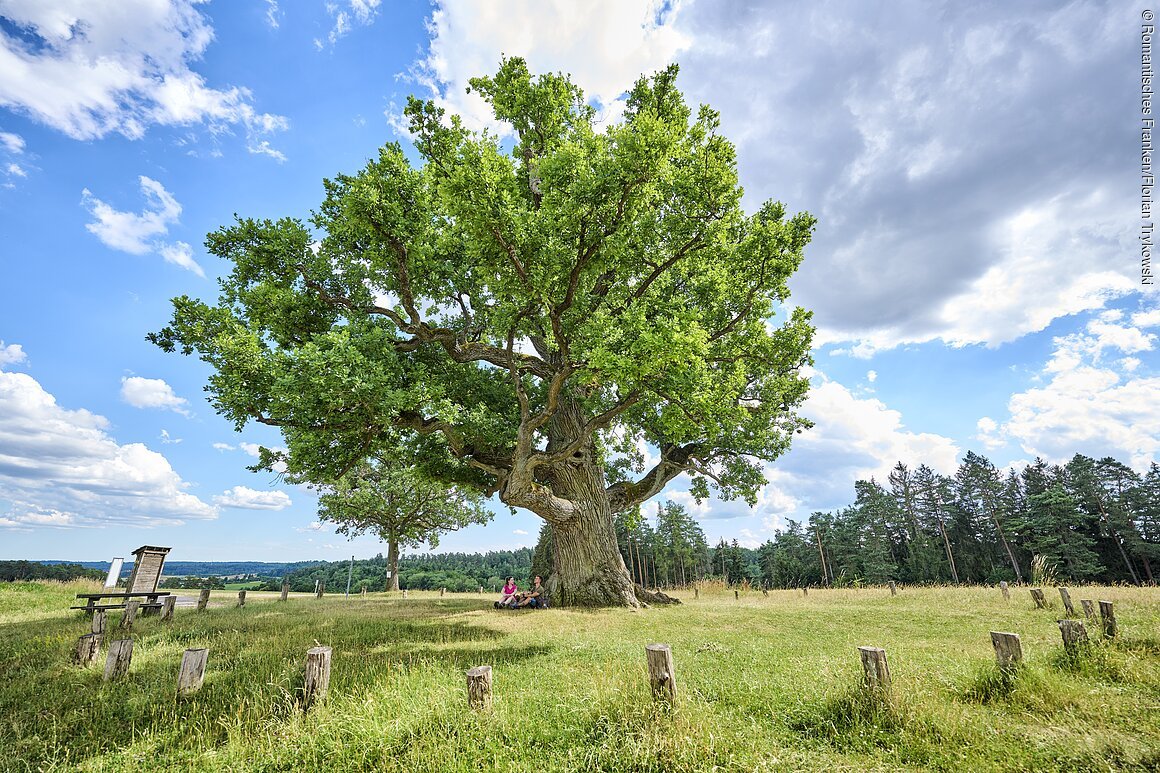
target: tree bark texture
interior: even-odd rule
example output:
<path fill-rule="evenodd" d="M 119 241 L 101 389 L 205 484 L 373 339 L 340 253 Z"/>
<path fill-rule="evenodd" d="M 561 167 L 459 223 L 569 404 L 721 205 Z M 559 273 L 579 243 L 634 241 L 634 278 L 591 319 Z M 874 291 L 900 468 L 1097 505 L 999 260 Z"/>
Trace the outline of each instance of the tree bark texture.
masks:
<path fill-rule="evenodd" d="M 661 644 L 650 644 L 645 647 L 649 679 L 654 700 L 661 700 L 672 706 L 676 700 L 676 680 L 671 649 L 669 645 Z"/>
<path fill-rule="evenodd" d="M 891 679 L 885 650 L 881 648 L 858 646 L 864 673 L 864 683 L 867 689 L 883 694 L 889 694 L 891 687 Z"/>
<path fill-rule="evenodd" d="M 998 666 L 1004 670 L 1014 670 L 1022 661 L 1022 654 L 1021 641 L 1019 635 L 1014 633 L 992 631 L 990 634 Z"/>
<path fill-rule="evenodd" d="M 1082 622 L 1068 619 L 1057 620 L 1059 626 L 1064 647 L 1067 652 L 1071 654 L 1075 654 L 1081 646 L 1086 645 L 1089 640 L 1086 628 Z"/>
<path fill-rule="evenodd" d="M 102 634 L 94 633 L 90 633 L 84 635 L 79 638 L 74 656 L 74 662 L 83 667 L 87 667 L 95 663 L 99 654 L 100 645 L 102 640 Z"/>
<path fill-rule="evenodd" d="M 399 586 L 398 565 L 400 552 L 398 538 L 392 535 L 388 540 L 388 551 L 387 562 L 390 575 L 386 584 L 386 591 L 399 591 Z"/>
<path fill-rule="evenodd" d="M 200 690 L 203 684 L 209 649 L 203 648 L 186 649 L 183 654 L 178 677 L 177 694 L 179 698 L 186 697 L 195 693 Z"/>
<path fill-rule="evenodd" d="M 492 668 L 488 664 L 470 669 L 466 673 L 468 701 L 470 707 L 475 710 L 489 710 L 492 706 Z"/>
<path fill-rule="evenodd" d="M 121 639 L 110 642 L 104 674 L 104 681 L 111 681 L 127 677 L 130 667 L 133 647 L 133 639 Z"/>
<path fill-rule="evenodd" d="M 1046 600 L 1042 589 L 1036 588 L 1032 588 L 1030 592 L 1035 602 L 1036 608 L 1047 608 Z"/>
<path fill-rule="evenodd" d="M 175 609 L 176 596 L 171 595 L 165 597 L 162 601 L 162 608 L 160 618 L 162 622 L 168 622 L 172 621 Z"/>
<path fill-rule="evenodd" d="M 308 650 L 306 663 L 303 696 L 303 710 L 308 711 L 316 703 L 323 700 L 328 692 L 331 666 L 332 647 L 318 646 Z"/>
<path fill-rule="evenodd" d="M 201 590 L 197 604 L 197 611 L 202 612 L 206 610 L 210 596 L 210 589 L 206 588 Z"/>
<path fill-rule="evenodd" d="M 1065 610 L 1065 614 L 1069 617 L 1075 617 L 1075 610 L 1068 589 L 1064 587 L 1058 587 L 1057 589 L 1061 597 Z"/>
<path fill-rule="evenodd" d="M 1117 633 L 1117 626 L 1114 613 L 1114 606 L 1112 601 L 1102 600 L 1099 603 L 1099 608 L 1102 625 L 1103 635 L 1108 638 L 1115 638 Z"/>

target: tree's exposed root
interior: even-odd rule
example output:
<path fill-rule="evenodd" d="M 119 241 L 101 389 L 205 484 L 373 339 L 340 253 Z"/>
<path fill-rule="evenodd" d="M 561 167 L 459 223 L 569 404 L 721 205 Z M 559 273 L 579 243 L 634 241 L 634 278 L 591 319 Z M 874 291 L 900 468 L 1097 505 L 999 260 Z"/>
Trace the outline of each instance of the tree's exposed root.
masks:
<path fill-rule="evenodd" d="M 646 606 L 653 604 L 681 604 L 680 600 L 669 596 L 659 591 L 653 592 L 646 589 L 639 584 L 634 584 L 634 590 L 637 600 Z"/>

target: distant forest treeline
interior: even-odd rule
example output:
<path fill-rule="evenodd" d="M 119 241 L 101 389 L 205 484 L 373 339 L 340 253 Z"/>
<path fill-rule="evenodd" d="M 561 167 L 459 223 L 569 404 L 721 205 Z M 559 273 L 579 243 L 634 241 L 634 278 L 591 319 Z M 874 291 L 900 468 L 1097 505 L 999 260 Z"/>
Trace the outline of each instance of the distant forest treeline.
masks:
<path fill-rule="evenodd" d="M 10 582 L 14 581 L 51 580 L 67 581 L 80 578 L 93 579 L 104 579 L 106 572 L 98 569 L 88 568 L 78 563 L 55 562 L 51 564 L 20 560 L 5 560 L 0 562 L 0 581 Z"/>
<path fill-rule="evenodd" d="M 854 504 L 833 512 L 814 512 L 805 524 L 793 521 L 756 550 L 720 541 L 713 550 L 706 546 L 699 528 L 677 505 L 666 506 L 655 527 L 648 521 L 624 515 L 616 517 L 622 555 L 637 579 L 647 578 L 646 584 L 673 587 L 704 576 L 723 577 L 729 584 L 747 583 L 768 587 L 877 584 L 893 580 L 910 583 L 989 583 L 1031 580 L 1033 558 L 1039 556 L 1044 568 L 1067 582 L 1153 583 L 1160 560 L 1160 466 L 1154 463 L 1143 477 L 1113 458 L 1094 459 L 1078 454 L 1065 465 L 1049 465 L 1039 458 L 1018 472 L 1002 472 L 983 456 L 969 451 L 953 476 L 940 475 L 924 464 L 912 469 L 899 461 L 883 484 L 873 479 L 856 481 Z M 541 531 L 541 546 L 551 544 L 550 527 Z"/>

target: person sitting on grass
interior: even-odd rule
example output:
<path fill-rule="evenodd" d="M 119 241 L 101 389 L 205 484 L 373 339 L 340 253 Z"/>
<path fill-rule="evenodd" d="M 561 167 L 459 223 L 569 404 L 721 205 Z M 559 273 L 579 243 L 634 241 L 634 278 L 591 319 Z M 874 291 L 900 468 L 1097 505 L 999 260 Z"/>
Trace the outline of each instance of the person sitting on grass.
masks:
<path fill-rule="evenodd" d="M 518 607 L 547 608 L 549 603 L 548 593 L 541 583 L 541 576 L 535 576 L 533 585 L 517 605 Z"/>
<path fill-rule="evenodd" d="M 514 606 L 517 600 L 518 587 L 513 577 L 508 577 L 502 589 L 502 596 L 500 601 L 496 602 L 496 608 Z"/>

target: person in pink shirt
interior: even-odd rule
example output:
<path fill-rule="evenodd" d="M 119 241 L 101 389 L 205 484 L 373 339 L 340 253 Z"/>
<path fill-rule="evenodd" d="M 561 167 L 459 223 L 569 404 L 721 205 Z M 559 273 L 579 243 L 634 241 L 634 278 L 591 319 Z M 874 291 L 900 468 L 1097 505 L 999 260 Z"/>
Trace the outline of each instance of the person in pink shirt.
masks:
<path fill-rule="evenodd" d="M 502 589 L 502 596 L 500 601 L 496 603 L 496 607 L 514 606 L 518 589 L 514 577 L 508 577 Z"/>

